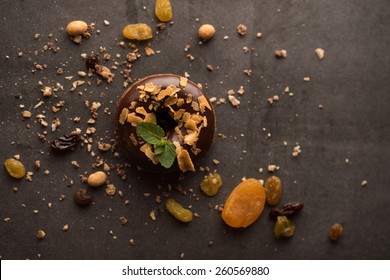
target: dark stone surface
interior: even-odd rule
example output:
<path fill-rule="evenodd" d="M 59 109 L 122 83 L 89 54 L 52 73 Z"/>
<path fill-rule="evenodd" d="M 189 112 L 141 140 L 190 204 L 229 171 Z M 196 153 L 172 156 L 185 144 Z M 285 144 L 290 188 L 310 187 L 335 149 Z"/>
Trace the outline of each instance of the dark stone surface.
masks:
<path fill-rule="evenodd" d="M 101 138 L 105 143 L 114 138 L 113 114 L 116 101 L 123 91 L 122 65 L 117 67 L 113 84 L 96 86 L 96 75 L 86 79 L 93 85 L 81 85 L 75 93 L 69 90 L 79 70 L 87 71 L 80 53 L 98 52 L 101 45 L 112 57 L 105 65 L 111 66 L 124 60 L 129 48 L 123 49 L 117 45 L 122 39 L 121 30 L 127 23 L 146 22 L 155 29 L 156 22 L 151 1 L 58 1 L 1 1 L 0 79 L 1 161 L 18 153 L 27 170 L 34 172 L 33 182 L 12 180 L 3 168 L 0 172 L 0 199 L 1 219 L 9 217 L 10 221 L 0 223 L 0 255 L 4 259 L 179 259 L 183 252 L 185 259 L 389 259 L 390 174 L 388 169 L 390 152 L 389 110 L 390 96 L 389 84 L 390 6 L 387 0 L 271 1 L 183 1 L 173 0 L 174 24 L 169 25 L 149 42 L 158 54 L 147 58 L 144 53 L 145 42 L 138 45 L 143 56 L 133 66 L 132 75 L 134 79 L 157 73 L 191 74 L 190 80 L 209 85 L 205 90 L 209 97 L 226 98 L 228 90 L 244 86 L 245 93 L 238 97 L 242 103 L 238 109 L 226 104 L 216 106 L 218 132 L 227 135 L 226 141 L 219 138 L 202 165 L 218 170 L 224 181 L 220 193 L 214 198 L 205 197 L 197 187 L 205 173 L 188 174 L 180 184 L 188 195 L 182 195 L 174 190 L 169 194 L 201 216 L 188 225 L 180 224 L 166 212 L 164 205 L 155 203 L 155 197 L 178 185 L 177 179 L 137 172 L 132 168 L 126 168 L 127 179 L 122 181 L 113 169 L 108 178 L 123 194 L 123 198 L 105 196 L 104 187 L 93 189 L 94 205 L 81 209 L 72 201 L 73 193 L 82 186 L 78 175 L 93 173 L 92 163 L 100 156 L 107 164 L 125 164 L 125 158 L 115 158 L 111 152 L 100 153 L 96 145 Z M 248 229 L 234 230 L 225 226 L 214 206 L 223 203 L 232 189 L 243 177 L 268 178 L 267 170 L 259 174 L 258 168 L 267 169 L 268 163 L 280 166 L 276 174 L 282 179 L 284 188 L 281 203 L 300 200 L 306 206 L 293 220 L 296 225 L 296 234 L 288 240 L 275 240 L 273 236 L 273 222 L 268 219 L 269 206 L 260 219 Z M 54 155 L 47 144 L 39 142 L 37 134 L 47 130 L 47 141 L 78 128 L 85 132 L 91 113 L 84 105 L 85 100 L 101 103 L 92 148 L 96 155 L 93 159 L 83 147 L 65 155 Z M 64 30 L 68 22 L 77 19 L 95 23 L 100 32 L 78 46 L 70 41 Z M 197 28 L 203 23 L 211 23 L 218 29 L 215 38 L 203 45 L 198 45 Z M 327 239 L 328 228 L 335 222 L 344 223 L 344 236 L 335 244 Z M 42 128 L 36 120 L 36 114 L 44 114 L 49 124 L 55 116 L 62 120 L 57 132 Z M 43 98 L 37 85 L 40 80 L 45 85 L 61 84 L 65 89 L 48 98 Z M 42 47 L 50 41 L 61 48 L 58 53 L 42 52 Z M 235 33 L 239 23 L 247 24 L 248 32 L 244 38 Z M 313 52 L 318 46 L 326 50 L 325 60 L 319 61 Z M 287 59 L 276 59 L 273 53 L 275 49 L 287 49 Z M 50 109 L 60 100 L 66 101 L 65 107 L 55 114 Z M 297 159 L 291 153 L 297 141 L 303 150 Z M 23 120 L 21 105 L 32 112 L 31 120 Z M 34 63 L 47 64 L 47 69 L 33 73 Z M 280 100 L 270 106 L 266 99 L 278 94 Z M 47 233 L 43 240 L 36 240 L 36 232 L 41 229 Z M 34 160 L 41 160 L 41 170 L 34 170 Z M 295 96 L 281 94 L 287 85 Z M 156 222 L 149 219 L 149 213 L 156 209 Z M 63 67 L 64 75 L 56 76 L 56 67 Z M 128 219 L 126 226 L 119 223 L 121 215 Z M 196 57 L 192 63 L 185 57 L 189 53 Z M 70 164 L 75 159 L 80 166 L 77 170 Z M 207 71 L 206 64 L 214 65 L 214 72 Z M 243 69 L 252 69 L 251 77 L 244 74 Z M 70 119 L 77 116 L 82 117 L 79 124 Z M 41 107 L 33 108 L 41 99 L 45 102 Z M 221 160 L 218 166 L 213 166 L 212 159 Z M 64 224 L 70 225 L 67 233 L 62 230 Z M 191 47 L 187 54 L 183 49 L 188 43 Z M 256 32 L 263 32 L 262 38 L 256 39 Z M 304 76 L 310 76 L 311 82 L 303 82 Z M 129 239 L 135 239 L 135 246 L 129 246 Z M 369 181 L 366 187 L 360 186 L 363 180 Z M 103 19 L 110 21 L 110 26 L 104 26 Z M 72 81 L 65 80 L 65 76 L 74 76 Z M 40 39 L 33 39 L 36 33 L 41 33 Z M 245 46 L 251 50 L 245 54 L 243 50 Z"/>

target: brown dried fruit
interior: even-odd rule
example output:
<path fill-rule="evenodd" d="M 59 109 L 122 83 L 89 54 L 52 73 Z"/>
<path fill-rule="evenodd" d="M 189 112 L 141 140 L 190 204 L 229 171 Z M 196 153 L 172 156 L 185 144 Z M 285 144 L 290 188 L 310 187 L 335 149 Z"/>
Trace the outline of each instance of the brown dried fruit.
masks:
<path fill-rule="evenodd" d="M 337 223 L 332 225 L 328 233 L 328 236 L 331 241 L 336 241 L 342 236 L 343 230 L 343 226 L 341 224 Z"/>

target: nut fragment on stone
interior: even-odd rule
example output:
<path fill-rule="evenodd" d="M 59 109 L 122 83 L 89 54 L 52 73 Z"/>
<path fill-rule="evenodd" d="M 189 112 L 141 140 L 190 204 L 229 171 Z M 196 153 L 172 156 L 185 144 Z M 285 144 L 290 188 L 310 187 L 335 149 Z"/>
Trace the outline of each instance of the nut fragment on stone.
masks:
<path fill-rule="evenodd" d="M 240 106 L 240 101 L 233 95 L 229 95 L 228 98 L 230 102 L 232 105 L 232 106 L 237 107 L 239 104 Z"/>
<path fill-rule="evenodd" d="M 237 31 L 239 35 L 244 36 L 246 35 L 247 31 L 247 27 L 243 24 L 239 24 L 237 27 Z"/>
<path fill-rule="evenodd" d="M 32 114 L 30 111 L 25 110 L 25 111 L 22 112 L 23 119 L 24 118 L 30 118 Z"/>
<path fill-rule="evenodd" d="M 215 36 L 216 31 L 214 26 L 210 24 L 204 24 L 199 28 L 198 33 L 199 37 L 204 41 L 206 41 L 210 39 Z"/>
<path fill-rule="evenodd" d="M 270 172 L 274 172 L 277 168 L 277 166 L 272 164 L 270 165 L 268 165 L 268 171 Z"/>
<path fill-rule="evenodd" d="M 69 23 L 66 28 L 67 33 L 71 36 L 81 35 L 82 34 L 87 31 L 88 26 L 86 22 L 80 20 L 76 20 Z"/>
<path fill-rule="evenodd" d="M 97 172 L 90 174 L 87 180 L 89 186 L 93 187 L 97 187 L 103 185 L 105 182 L 107 178 L 107 175 L 102 171 L 97 171 Z"/>
<path fill-rule="evenodd" d="M 279 50 L 275 50 L 275 53 L 276 57 L 281 58 L 286 58 L 287 56 L 287 51 L 283 49 Z"/>
<path fill-rule="evenodd" d="M 43 239 L 46 235 L 44 231 L 42 230 L 38 230 L 36 237 L 38 239 Z"/>
<path fill-rule="evenodd" d="M 116 187 L 112 184 L 107 184 L 105 191 L 108 196 L 112 196 L 115 195 L 116 189 Z"/>
<path fill-rule="evenodd" d="M 108 83 L 110 83 L 112 82 L 115 75 L 115 74 L 112 73 L 109 68 L 106 67 L 98 64 L 96 64 L 95 67 L 96 73 L 103 77 Z"/>
<path fill-rule="evenodd" d="M 52 96 L 53 92 L 53 91 L 52 87 L 46 86 L 41 90 L 43 94 L 43 96 L 47 97 Z"/>
<path fill-rule="evenodd" d="M 324 58 L 325 54 L 325 51 L 321 48 L 317 48 L 315 51 L 315 53 L 320 60 Z"/>

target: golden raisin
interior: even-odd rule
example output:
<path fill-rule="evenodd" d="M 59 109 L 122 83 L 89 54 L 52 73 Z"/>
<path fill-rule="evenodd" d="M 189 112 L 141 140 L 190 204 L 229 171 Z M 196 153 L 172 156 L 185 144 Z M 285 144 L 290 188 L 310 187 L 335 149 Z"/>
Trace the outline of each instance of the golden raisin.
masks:
<path fill-rule="evenodd" d="M 155 11 L 155 13 L 158 19 L 162 22 L 166 22 L 172 19 L 172 7 L 170 1 L 171 0 L 156 0 Z"/>
<path fill-rule="evenodd" d="M 218 192 L 222 184 L 222 179 L 220 175 L 216 173 L 212 173 L 207 176 L 204 179 L 200 184 L 200 189 L 201 187 L 202 192 L 208 196 L 215 196 Z"/>
<path fill-rule="evenodd" d="M 276 223 L 274 227 L 274 235 L 276 238 L 285 237 L 290 237 L 294 235 L 295 227 L 295 225 L 289 220 L 288 220 L 286 216 L 278 216 L 277 219 Z"/>
<path fill-rule="evenodd" d="M 337 223 L 335 224 L 333 224 L 329 230 L 328 235 L 329 239 L 333 241 L 337 241 L 342 235 L 343 231 L 343 226 L 341 224 Z"/>
<path fill-rule="evenodd" d="M 222 218 L 226 224 L 232 227 L 237 228 L 241 227 L 245 228 L 255 222 L 260 216 L 263 211 L 266 197 L 264 188 L 260 181 L 252 178 L 244 181 L 234 188 L 230 194 L 224 206 L 222 213 Z"/>
<path fill-rule="evenodd" d="M 130 24 L 125 26 L 123 30 L 123 36 L 128 39 L 133 40 L 137 40 L 139 41 L 151 39 L 153 37 L 152 30 L 147 24 L 142 23 L 139 23 L 135 24 Z"/>
<path fill-rule="evenodd" d="M 193 214 L 190 210 L 183 208 L 183 206 L 175 200 L 171 198 L 166 201 L 166 207 L 169 213 L 175 217 L 178 220 L 182 222 L 188 222 L 192 221 L 193 215 Z"/>
<path fill-rule="evenodd" d="M 266 202 L 270 205 L 275 205 L 279 202 L 282 192 L 282 184 L 280 179 L 276 176 L 270 176 L 266 181 L 264 186 L 266 194 Z"/>
<path fill-rule="evenodd" d="M 6 160 L 4 164 L 6 169 L 10 175 L 11 176 L 18 179 L 24 177 L 26 173 L 26 171 L 24 165 L 19 161 L 13 158 L 10 158 Z"/>

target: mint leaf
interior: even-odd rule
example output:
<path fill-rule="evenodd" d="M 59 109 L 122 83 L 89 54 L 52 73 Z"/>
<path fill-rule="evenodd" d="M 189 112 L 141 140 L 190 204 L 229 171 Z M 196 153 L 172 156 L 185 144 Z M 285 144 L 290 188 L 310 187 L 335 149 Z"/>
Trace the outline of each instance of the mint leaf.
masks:
<path fill-rule="evenodd" d="M 175 160 L 176 156 L 176 148 L 174 144 L 168 141 L 164 140 L 160 143 L 156 145 L 155 146 L 154 153 L 155 153 L 161 165 L 166 168 L 170 168 L 173 164 Z"/>
<path fill-rule="evenodd" d="M 155 145 L 157 145 L 161 143 L 164 139 L 165 133 L 163 129 L 159 126 L 157 124 L 146 122 L 142 122 L 137 125 L 136 130 L 138 135 L 144 140 L 150 144 Z"/>
<path fill-rule="evenodd" d="M 161 127 L 156 124 L 147 122 L 142 122 L 137 125 L 136 130 L 137 134 L 145 141 L 150 144 L 154 145 L 154 152 L 158 159 L 161 165 L 166 168 L 170 168 L 173 164 L 175 160 L 176 156 L 176 149 L 175 145 L 171 142 L 165 139 L 165 132 Z"/>

